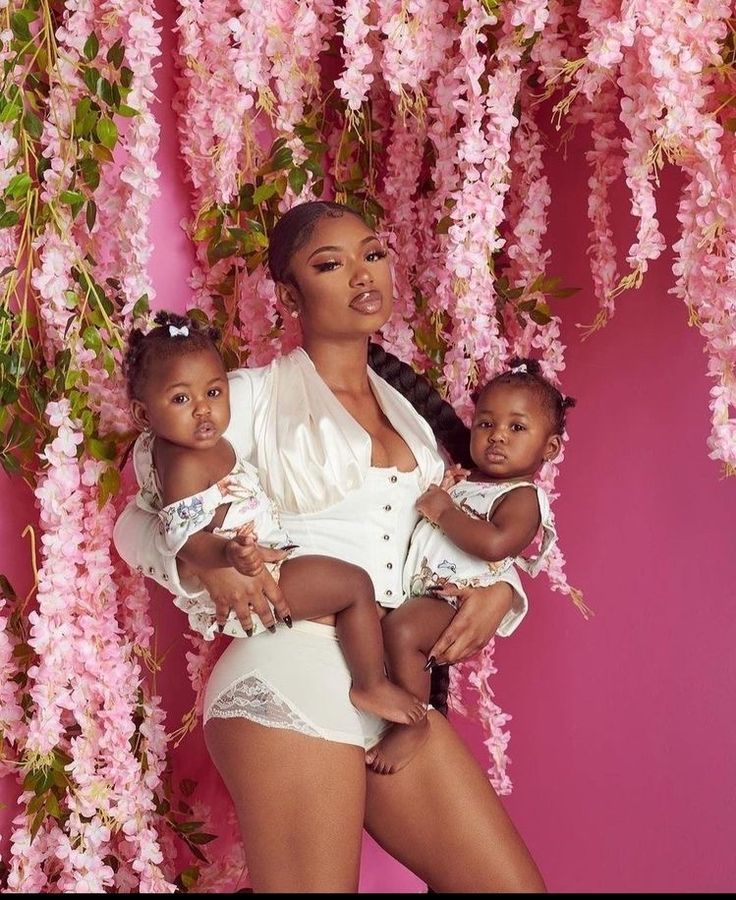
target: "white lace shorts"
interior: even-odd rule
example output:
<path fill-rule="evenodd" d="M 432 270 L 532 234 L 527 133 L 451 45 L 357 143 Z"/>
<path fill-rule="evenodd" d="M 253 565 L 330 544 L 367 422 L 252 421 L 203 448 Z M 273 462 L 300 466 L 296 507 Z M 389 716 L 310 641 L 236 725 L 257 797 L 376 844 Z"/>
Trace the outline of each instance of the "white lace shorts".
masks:
<path fill-rule="evenodd" d="M 308 621 L 294 622 L 292 630 L 279 623 L 274 634 L 264 631 L 253 636 L 233 639 L 215 665 L 208 682 L 204 699 L 204 719 L 241 717 L 265 726 L 293 730 L 303 734 L 336 742 L 352 744 L 368 749 L 378 743 L 387 725 L 386 721 L 354 708 L 348 696 L 352 680 L 333 627 Z"/>

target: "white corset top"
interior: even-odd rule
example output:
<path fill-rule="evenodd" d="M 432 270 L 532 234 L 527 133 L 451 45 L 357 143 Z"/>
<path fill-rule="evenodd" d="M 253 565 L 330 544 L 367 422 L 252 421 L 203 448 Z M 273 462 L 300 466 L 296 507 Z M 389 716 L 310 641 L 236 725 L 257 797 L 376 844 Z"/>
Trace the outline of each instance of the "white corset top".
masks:
<path fill-rule="evenodd" d="M 397 607 L 403 602 L 402 574 L 411 535 L 419 517 L 414 504 L 421 493 L 419 468 L 404 473 L 394 467 L 382 468 L 370 467 L 361 486 L 353 490 L 340 502 L 315 514 L 295 514 L 281 511 L 282 525 L 303 553 L 321 554 L 334 557 L 361 567 L 367 571 L 373 582 L 377 603 L 387 607 Z"/>

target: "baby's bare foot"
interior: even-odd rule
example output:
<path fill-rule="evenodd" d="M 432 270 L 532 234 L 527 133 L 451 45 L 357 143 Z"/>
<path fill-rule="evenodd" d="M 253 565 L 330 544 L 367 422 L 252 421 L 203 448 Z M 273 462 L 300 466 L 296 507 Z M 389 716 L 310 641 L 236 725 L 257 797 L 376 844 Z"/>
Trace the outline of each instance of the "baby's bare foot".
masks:
<path fill-rule="evenodd" d="M 350 698 L 353 705 L 362 710 L 392 722 L 409 725 L 421 721 L 426 715 L 427 706 L 410 693 L 386 679 L 368 688 L 353 686 L 350 691 Z"/>
<path fill-rule="evenodd" d="M 366 764 L 379 774 L 392 774 L 403 769 L 425 742 L 429 734 L 429 725 L 426 718 L 417 724 L 409 726 L 403 725 L 394 725 L 378 745 L 366 753 Z"/>

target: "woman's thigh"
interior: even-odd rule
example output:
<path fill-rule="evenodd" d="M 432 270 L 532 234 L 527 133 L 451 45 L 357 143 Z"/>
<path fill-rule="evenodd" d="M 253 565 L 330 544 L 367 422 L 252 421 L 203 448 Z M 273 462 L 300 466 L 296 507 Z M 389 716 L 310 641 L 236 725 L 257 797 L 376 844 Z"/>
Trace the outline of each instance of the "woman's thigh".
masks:
<path fill-rule="evenodd" d="M 541 892 L 545 890 L 544 882 L 529 852 L 480 767 L 449 724 L 440 714 L 430 711 L 430 737 L 407 766 L 393 775 L 379 775 L 369 770 L 367 775 L 366 827 L 379 844 L 438 892 Z"/>
<path fill-rule="evenodd" d="M 267 727 L 240 718 L 210 719 L 205 728 L 205 739 L 211 757 L 222 777 L 236 807 L 253 889 L 257 892 L 357 892 L 365 794 L 364 750 L 358 747 L 307 736 L 291 730 Z"/>

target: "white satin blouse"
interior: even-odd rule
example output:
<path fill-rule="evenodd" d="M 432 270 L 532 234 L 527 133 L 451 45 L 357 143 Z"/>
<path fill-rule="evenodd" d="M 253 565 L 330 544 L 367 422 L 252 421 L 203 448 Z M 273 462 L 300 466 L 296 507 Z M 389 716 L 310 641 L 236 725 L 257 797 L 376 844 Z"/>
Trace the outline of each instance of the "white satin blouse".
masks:
<path fill-rule="evenodd" d="M 279 510 L 284 528 L 303 552 L 326 554 L 362 566 L 372 578 L 378 603 L 390 607 L 402 603 L 402 573 L 411 534 L 418 519 L 414 501 L 430 484 L 441 481 L 443 465 L 433 433 L 427 423 L 401 394 L 368 368 L 372 390 L 385 415 L 413 453 L 418 465 L 410 472 L 371 467 L 372 438 L 344 408 L 318 374 L 308 355 L 300 348 L 262 368 L 236 370 L 229 374 L 231 421 L 225 435 L 241 457 L 255 466 L 264 488 Z M 174 592 L 189 595 L 202 591 L 200 585 L 179 578 L 175 559 L 157 552 L 157 517 L 138 508 L 133 499 L 116 521 L 114 542 L 124 561 Z"/>

